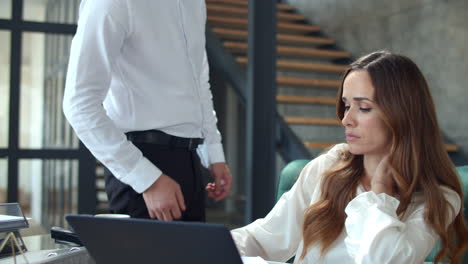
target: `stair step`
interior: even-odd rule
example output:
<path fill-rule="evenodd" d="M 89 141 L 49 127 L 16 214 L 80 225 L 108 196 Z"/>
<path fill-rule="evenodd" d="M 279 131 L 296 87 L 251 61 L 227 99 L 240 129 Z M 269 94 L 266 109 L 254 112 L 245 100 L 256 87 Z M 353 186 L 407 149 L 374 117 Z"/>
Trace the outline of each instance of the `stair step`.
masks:
<path fill-rule="evenodd" d="M 301 48 L 285 46 L 278 46 L 277 50 L 278 56 L 289 56 L 303 58 L 324 58 L 329 59 L 350 58 L 351 56 L 349 53 L 341 51 L 327 50 L 321 49 L 305 48 Z M 246 42 L 239 42 L 227 41 L 223 43 L 225 48 L 232 52 L 243 53 L 243 54 L 247 53 L 248 45 Z"/>
<path fill-rule="evenodd" d="M 295 9 L 294 7 L 288 4 L 284 3 L 278 3 L 277 6 L 278 9 L 285 11 L 294 11 Z"/>
<path fill-rule="evenodd" d="M 313 125 L 328 125 L 339 126 L 343 125 L 341 123 L 338 119 L 334 118 L 327 118 L 307 117 L 296 117 L 286 116 L 288 117 L 284 117 L 285 121 L 289 124 Z"/>
<path fill-rule="evenodd" d="M 245 18 L 248 17 L 248 8 L 246 7 L 229 7 L 224 5 L 212 3 L 213 4 L 207 4 L 207 9 L 209 14 L 224 14 L 232 16 L 234 15 Z M 279 11 L 277 14 L 277 19 L 279 20 L 290 21 L 302 21 L 306 19 L 303 15 L 292 13 L 287 13 Z"/>
<path fill-rule="evenodd" d="M 208 24 L 214 26 L 224 25 L 225 26 L 237 28 L 247 29 L 248 23 L 248 19 L 244 18 L 237 18 L 218 16 L 208 16 L 207 21 Z M 283 31 L 291 33 L 303 33 L 301 34 L 316 32 L 320 31 L 320 27 L 311 25 L 279 22 L 278 21 L 277 26 L 278 31 Z"/>
<path fill-rule="evenodd" d="M 286 55 L 293 56 L 303 58 L 311 57 L 314 58 L 327 58 L 331 59 L 344 58 L 350 58 L 351 56 L 348 52 L 329 50 L 320 49 L 306 48 L 301 48 L 285 46 L 279 46 L 278 49 L 278 53 L 284 56 L 288 56 Z"/>
<path fill-rule="evenodd" d="M 334 145 L 341 143 L 339 142 L 304 142 L 304 145 L 308 148 L 327 148 Z M 459 149 L 460 148 L 456 145 L 452 144 L 445 144 L 445 149 L 446 147 L 447 152 L 457 152 Z"/>
<path fill-rule="evenodd" d="M 459 150 L 459 146 L 454 144 L 445 144 L 446 150 L 449 152 L 458 152 Z"/>
<path fill-rule="evenodd" d="M 278 103 L 288 103 L 309 104 L 322 104 L 335 105 L 336 103 L 336 98 L 330 97 L 318 97 L 306 96 L 286 95 L 277 95 L 276 98 Z"/>
<path fill-rule="evenodd" d="M 308 63 L 292 61 L 278 59 L 277 62 L 277 68 L 283 70 L 311 71 L 327 72 L 336 73 L 342 73 L 348 68 L 347 66 L 335 65 L 324 64 Z M 237 57 L 236 60 L 239 63 L 243 65 L 247 65 L 248 61 L 248 57 Z"/>
<path fill-rule="evenodd" d="M 280 85 L 290 86 L 311 87 L 318 87 L 335 88 L 339 88 L 341 84 L 341 81 L 337 80 L 333 80 L 315 79 L 296 77 L 284 76 L 278 76 L 277 79 L 277 84 Z"/>
<path fill-rule="evenodd" d="M 248 1 L 238 0 L 206 0 L 206 3 L 217 3 L 221 4 L 237 6 L 246 7 L 248 6 Z M 288 4 L 281 3 L 277 3 L 279 4 L 276 4 L 278 10 L 285 11 L 293 11 L 294 9 L 294 7 Z"/>
<path fill-rule="evenodd" d="M 304 15 L 294 13 L 290 13 L 278 12 L 277 14 L 277 18 L 278 20 L 297 21 L 303 21 L 307 19 L 303 16 Z"/>
<path fill-rule="evenodd" d="M 277 36 L 277 42 L 280 44 L 284 44 L 307 45 L 328 45 L 336 43 L 333 39 L 320 37 L 302 36 L 278 33 Z M 214 27 L 212 31 L 222 38 L 231 40 L 235 40 L 246 41 L 248 38 L 248 33 L 246 30 L 232 29 L 228 29 L 224 28 Z"/>

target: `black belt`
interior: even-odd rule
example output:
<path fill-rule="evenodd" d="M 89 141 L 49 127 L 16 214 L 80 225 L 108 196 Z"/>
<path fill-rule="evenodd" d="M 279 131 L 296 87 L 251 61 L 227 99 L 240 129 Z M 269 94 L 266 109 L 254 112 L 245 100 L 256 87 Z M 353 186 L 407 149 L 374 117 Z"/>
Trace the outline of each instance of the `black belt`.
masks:
<path fill-rule="evenodd" d="M 166 146 L 173 148 L 181 148 L 191 150 L 197 149 L 198 145 L 203 144 L 203 139 L 199 138 L 186 138 L 174 136 L 165 133 L 161 131 L 155 130 L 148 130 L 146 131 L 140 131 L 128 132 L 126 133 L 127 139 L 133 142 L 138 143 L 148 143 L 157 145 Z"/>

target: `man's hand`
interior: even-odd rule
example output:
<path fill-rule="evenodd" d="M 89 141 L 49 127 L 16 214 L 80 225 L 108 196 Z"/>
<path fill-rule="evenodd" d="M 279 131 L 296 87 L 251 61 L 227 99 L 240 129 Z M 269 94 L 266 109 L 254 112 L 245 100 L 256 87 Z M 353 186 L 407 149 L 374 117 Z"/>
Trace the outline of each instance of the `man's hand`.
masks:
<path fill-rule="evenodd" d="M 218 163 L 210 164 L 210 173 L 212 177 L 215 181 L 214 183 L 210 183 L 205 187 L 208 192 L 208 196 L 212 198 L 216 201 L 223 199 L 227 196 L 231 187 L 232 180 L 232 176 L 226 163 L 222 162 Z"/>
<path fill-rule="evenodd" d="M 170 221 L 178 219 L 182 216 L 181 211 L 185 211 L 186 208 L 184 200 L 179 184 L 163 173 L 147 190 L 143 192 L 143 197 L 149 213 L 150 217 L 165 221 Z"/>

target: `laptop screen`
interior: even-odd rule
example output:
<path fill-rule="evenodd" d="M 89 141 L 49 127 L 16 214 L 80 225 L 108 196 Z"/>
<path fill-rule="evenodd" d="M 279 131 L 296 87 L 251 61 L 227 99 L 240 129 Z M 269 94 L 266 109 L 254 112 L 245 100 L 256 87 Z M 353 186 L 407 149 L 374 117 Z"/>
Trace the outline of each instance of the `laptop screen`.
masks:
<path fill-rule="evenodd" d="M 103 263 L 160 263 L 164 264 L 175 263 L 188 264 L 192 263 L 215 264 L 242 264 L 242 261 L 228 229 L 222 225 L 190 222 L 167 222 L 145 219 L 96 217 L 89 215 L 67 215 L 66 219 L 85 246 L 89 253 L 98 264 Z"/>

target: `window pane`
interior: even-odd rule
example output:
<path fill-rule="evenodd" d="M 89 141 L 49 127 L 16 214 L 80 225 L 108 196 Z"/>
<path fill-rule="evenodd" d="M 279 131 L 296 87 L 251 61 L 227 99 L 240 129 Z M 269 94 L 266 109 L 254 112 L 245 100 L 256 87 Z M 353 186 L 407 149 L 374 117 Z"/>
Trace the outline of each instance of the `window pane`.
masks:
<path fill-rule="evenodd" d="M 42 22 L 76 24 L 77 22 L 79 5 L 81 0 L 24 0 L 24 9 L 23 18 L 24 20 Z"/>
<path fill-rule="evenodd" d="M 25 215 L 33 219 L 33 224 L 37 224 L 41 226 L 46 230 L 52 225 L 65 226 L 64 215 L 71 213 L 77 213 L 78 199 L 78 160 L 44 160 L 34 159 L 32 160 L 20 160 L 19 165 L 19 177 L 18 181 L 19 185 L 19 202 Z"/>
<path fill-rule="evenodd" d="M 78 148 L 78 140 L 63 114 L 62 109 L 62 102 L 69 52 L 72 36 L 64 35 L 37 33 L 23 33 L 23 40 L 21 74 L 20 121 L 20 148 Z"/>
<path fill-rule="evenodd" d="M 6 203 L 7 199 L 7 181 L 8 165 L 8 161 L 5 159 L 0 159 L 0 203 Z"/>
<path fill-rule="evenodd" d="M 0 148 L 6 148 L 8 145 L 9 110 L 10 80 L 10 31 L 0 31 L 0 96 Z"/>
<path fill-rule="evenodd" d="M 0 19 L 11 19 L 11 0 L 0 0 Z"/>

